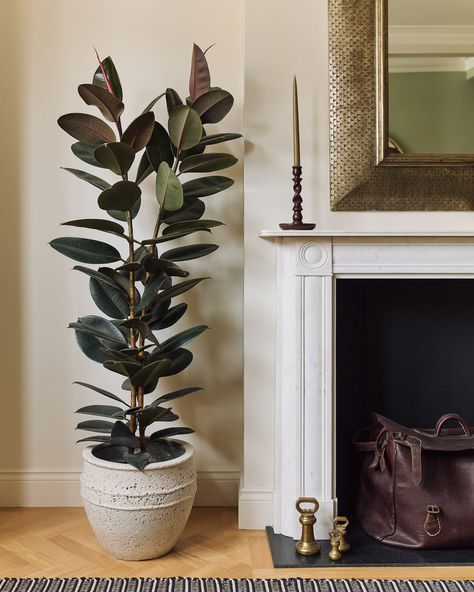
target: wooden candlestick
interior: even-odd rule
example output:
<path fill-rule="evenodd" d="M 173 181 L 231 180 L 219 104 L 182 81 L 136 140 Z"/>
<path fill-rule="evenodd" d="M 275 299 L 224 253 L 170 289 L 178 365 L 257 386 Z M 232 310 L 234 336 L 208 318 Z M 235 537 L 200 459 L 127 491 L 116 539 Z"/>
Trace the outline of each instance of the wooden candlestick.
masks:
<path fill-rule="evenodd" d="M 314 229 L 316 225 L 312 223 L 303 223 L 302 206 L 302 202 L 303 200 L 301 196 L 302 166 L 292 166 L 294 195 L 293 198 L 293 212 L 292 223 L 282 223 L 279 225 L 282 230 L 310 230 Z"/>

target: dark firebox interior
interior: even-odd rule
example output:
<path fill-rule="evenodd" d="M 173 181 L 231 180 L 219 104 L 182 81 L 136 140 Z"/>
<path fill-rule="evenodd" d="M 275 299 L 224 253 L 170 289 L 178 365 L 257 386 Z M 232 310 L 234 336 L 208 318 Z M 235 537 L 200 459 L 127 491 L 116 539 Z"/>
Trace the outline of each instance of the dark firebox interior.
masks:
<path fill-rule="evenodd" d="M 427 428 L 433 427 L 440 416 L 451 411 L 465 417 L 470 426 L 474 425 L 474 281 L 461 279 L 446 280 L 434 279 L 415 280 L 407 279 L 339 279 L 336 283 L 336 468 L 337 475 L 336 492 L 339 501 L 339 513 L 355 517 L 361 454 L 353 449 L 352 438 L 356 430 L 371 425 L 371 414 L 376 412 L 408 426 Z"/>

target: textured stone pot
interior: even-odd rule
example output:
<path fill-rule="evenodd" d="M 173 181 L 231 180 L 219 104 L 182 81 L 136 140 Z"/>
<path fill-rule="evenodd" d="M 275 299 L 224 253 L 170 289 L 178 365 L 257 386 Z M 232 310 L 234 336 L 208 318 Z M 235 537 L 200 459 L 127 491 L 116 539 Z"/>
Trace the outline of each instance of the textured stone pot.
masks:
<path fill-rule="evenodd" d="M 189 516 L 196 491 L 196 474 L 193 467 L 194 448 L 189 444 L 182 441 L 186 453 L 173 460 L 149 464 L 142 472 L 129 465 L 111 462 L 97 458 L 92 453 L 92 446 L 83 451 L 84 467 L 81 479 L 81 494 L 91 526 L 99 541 L 109 554 L 117 558 L 129 560 L 141 560 L 154 558 L 165 554 L 172 549 L 182 532 Z"/>

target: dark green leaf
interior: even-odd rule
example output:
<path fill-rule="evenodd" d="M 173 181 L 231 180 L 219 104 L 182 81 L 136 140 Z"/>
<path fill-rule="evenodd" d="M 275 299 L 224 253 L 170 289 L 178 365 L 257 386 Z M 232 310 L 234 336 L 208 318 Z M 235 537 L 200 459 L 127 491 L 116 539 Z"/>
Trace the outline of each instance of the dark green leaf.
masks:
<path fill-rule="evenodd" d="M 178 348 L 193 340 L 194 339 L 209 328 L 205 325 L 199 325 L 183 331 L 179 332 L 179 333 L 163 342 L 160 347 L 162 352 L 167 352 Z"/>
<path fill-rule="evenodd" d="M 187 261 L 205 256 L 215 251 L 218 247 L 218 245 L 210 244 L 196 244 L 192 245 L 188 245 L 172 249 L 162 254 L 163 258 L 174 261 Z"/>
<path fill-rule="evenodd" d="M 148 156 L 149 161 L 155 171 L 157 171 L 161 163 L 166 162 L 170 167 L 173 164 L 174 158 L 170 139 L 166 130 L 160 123 L 155 122 L 154 130 L 151 138 L 146 147 L 146 151 Z"/>
<path fill-rule="evenodd" d="M 166 311 L 160 319 L 152 321 L 151 328 L 154 330 L 161 330 L 169 327 L 177 323 L 179 319 L 183 316 L 187 309 L 187 303 L 181 303 Z"/>
<path fill-rule="evenodd" d="M 194 231 L 201 230 L 205 230 L 222 225 L 224 224 L 218 221 L 212 220 L 202 220 L 178 222 L 170 225 L 163 230 L 163 235 L 166 236 L 169 234 L 174 234 L 182 232 Z"/>
<path fill-rule="evenodd" d="M 146 386 L 155 379 L 166 375 L 166 373 L 170 368 L 171 365 L 169 360 L 162 359 L 155 362 L 148 364 L 138 371 L 130 378 L 132 385 L 137 386 Z"/>
<path fill-rule="evenodd" d="M 123 134 L 121 140 L 124 143 L 129 145 L 136 152 L 140 151 L 147 145 L 150 140 L 154 130 L 155 118 L 152 112 L 148 111 L 148 112 L 143 113 L 134 120 L 127 128 Z"/>
<path fill-rule="evenodd" d="M 108 220 L 96 219 L 82 219 L 78 220 L 74 220 L 62 223 L 62 225 L 78 227 L 91 229 L 98 230 L 116 235 L 126 239 L 127 238 L 124 234 L 124 229 L 121 225 L 114 222 Z"/>
<path fill-rule="evenodd" d="M 110 184 L 96 176 L 84 171 L 72 168 L 61 167 L 65 170 L 71 173 L 77 177 L 81 179 L 86 181 L 95 187 L 104 190 L 110 187 Z M 98 163 L 101 167 L 100 163 Z"/>
<path fill-rule="evenodd" d="M 76 428 L 77 429 L 96 432 L 101 433 L 110 433 L 114 425 L 112 422 L 100 420 L 88 420 L 79 423 Z"/>
<path fill-rule="evenodd" d="M 204 202 L 198 199 L 193 200 L 188 200 L 178 212 L 174 213 L 167 213 L 165 212 L 163 217 L 166 224 L 171 224 L 176 222 L 185 221 L 196 220 L 202 217 L 205 211 L 205 206 Z"/>
<path fill-rule="evenodd" d="M 128 171 L 133 163 L 135 156 L 135 151 L 128 144 L 121 142 L 114 142 L 102 145 L 96 148 L 94 155 L 97 161 L 105 167 L 120 176 L 124 176 Z"/>
<path fill-rule="evenodd" d="M 227 141 L 231 141 L 242 137 L 242 135 L 238 133 L 217 133 L 215 134 L 211 134 L 206 136 L 201 139 L 200 144 L 204 146 L 217 144 L 222 143 Z"/>
<path fill-rule="evenodd" d="M 90 384 L 82 382 L 77 381 L 72 384 L 77 384 L 86 388 L 90 389 L 111 399 L 122 403 L 126 405 L 125 401 L 124 401 L 120 398 L 112 393 L 108 391 Z"/>
<path fill-rule="evenodd" d="M 97 146 L 105 143 L 114 142 L 116 138 L 115 134 L 111 128 L 99 118 L 91 115 L 79 113 L 71 113 L 61 116 L 58 120 L 58 125 L 69 134 L 81 142 L 92 145 Z"/>
<path fill-rule="evenodd" d="M 182 105 L 183 103 L 177 92 L 171 88 L 167 88 L 165 93 L 166 97 L 166 100 L 168 115 L 172 115 L 171 114 L 177 106 Z"/>
<path fill-rule="evenodd" d="M 208 176 L 206 177 L 202 177 L 188 181 L 183 184 L 183 193 L 185 199 L 198 198 L 208 196 L 222 191 L 230 187 L 234 184 L 234 180 L 224 176 Z"/>
<path fill-rule="evenodd" d="M 97 442 L 101 443 L 110 442 L 110 438 L 111 437 L 107 436 L 95 435 L 97 436 L 91 436 L 77 440 L 76 443 L 87 442 Z"/>
<path fill-rule="evenodd" d="M 141 471 L 149 464 L 153 462 L 153 457 L 147 452 L 140 452 L 131 454 L 127 452 L 121 457 L 129 464 L 137 469 Z"/>
<path fill-rule="evenodd" d="M 140 304 L 140 309 L 145 310 L 151 305 L 155 298 L 167 275 L 161 274 L 157 274 L 159 275 L 154 275 L 149 278 L 145 286 L 145 290 L 144 290 Z"/>
<path fill-rule="evenodd" d="M 112 217 L 120 221 L 127 222 L 127 215 L 126 211 L 112 210 L 107 210 L 107 213 Z M 135 202 L 130 210 L 131 214 L 131 218 L 134 219 L 138 213 L 140 209 L 141 205 L 141 196 Z"/>
<path fill-rule="evenodd" d="M 77 270 L 87 275 L 92 278 L 94 278 L 100 282 L 107 284 L 116 289 L 122 289 L 124 295 L 128 296 L 128 288 L 126 289 L 123 288 L 121 283 L 117 284 L 115 277 L 111 277 L 99 270 L 99 271 L 85 267 L 81 266 L 74 266 L 73 270 Z M 106 269 L 105 267 L 101 269 Z"/>
<path fill-rule="evenodd" d="M 124 275 L 115 270 L 111 268 L 105 267 L 101 267 L 97 270 L 99 272 L 107 277 L 115 283 L 116 287 L 120 286 L 124 292 L 129 296 L 130 288 L 130 279 L 128 275 Z M 139 294 L 136 290 L 135 295 L 135 301 L 138 301 L 139 297 Z"/>
<path fill-rule="evenodd" d="M 130 210 L 140 197 L 141 195 L 141 189 L 137 184 L 130 181 L 119 181 L 110 188 L 102 192 L 99 197 L 98 200 L 99 207 L 104 210 L 111 210 L 124 212 Z"/>
<path fill-rule="evenodd" d="M 71 149 L 75 156 L 84 162 L 90 165 L 102 168 L 105 168 L 94 158 L 94 153 L 96 146 L 94 145 L 87 144 L 83 142 L 77 142 L 71 145 Z"/>
<path fill-rule="evenodd" d="M 145 428 L 169 414 L 170 409 L 157 406 L 148 406 L 141 409 L 136 415 L 141 428 Z"/>
<path fill-rule="evenodd" d="M 151 273 L 158 271 L 162 271 L 169 276 L 183 277 L 187 277 L 190 273 L 180 268 L 176 263 L 152 256 L 148 256 L 144 261 L 144 265 L 146 270 Z"/>
<path fill-rule="evenodd" d="M 129 298 L 125 295 L 121 289 L 116 288 L 104 283 L 101 283 L 97 280 L 91 277 L 89 283 L 89 288 L 92 299 L 100 310 L 109 317 L 115 319 L 122 319 L 128 316 L 130 308 Z"/>
<path fill-rule="evenodd" d="M 189 84 L 189 94 L 192 100 L 196 100 L 201 95 L 208 92 L 210 88 L 210 83 L 211 83 L 209 70 L 206 58 L 204 53 L 198 45 L 194 44 L 193 47 L 193 51 L 191 63 L 191 68 Z"/>
<path fill-rule="evenodd" d="M 49 245 L 62 254 L 76 261 L 84 263 L 97 264 L 113 262 L 121 259 L 120 254 L 116 248 L 103 242 L 89 239 L 72 237 L 63 237 L 52 240 Z"/>
<path fill-rule="evenodd" d="M 136 272 L 137 271 L 142 267 L 142 263 L 140 262 L 134 262 L 130 263 L 127 263 L 123 265 L 116 268 L 116 271 Z"/>
<path fill-rule="evenodd" d="M 142 155 L 140 162 L 138 166 L 136 178 L 136 183 L 139 184 L 143 182 L 154 170 L 151 164 L 150 164 L 147 152 L 145 151 Z"/>
<path fill-rule="evenodd" d="M 151 405 L 159 405 L 162 403 L 179 398 L 180 398 L 189 394 L 203 390 L 201 387 L 188 387 L 186 388 L 180 389 L 169 393 L 160 397 L 154 401 Z"/>
<path fill-rule="evenodd" d="M 171 365 L 169 369 L 164 376 L 169 376 L 177 374 L 182 371 L 189 366 L 193 359 L 193 355 L 190 351 L 183 348 L 180 348 L 164 354 L 154 351 L 151 355 L 149 359 L 155 361 L 162 359 L 167 359 L 171 361 Z"/>
<path fill-rule="evenodd" d="M 181 294 L 191 289 L 203 280 L 208 278 L 197 278 L 195 279 L 187 280 L 178 283 L 160 292 L 155 302 L 154 310 L 157 305 L 163 301 Z M 152 323 L 154 319 L 154 313 L 152 317 Z"/>
<path fill-rule="evenodd" d="M 200 229 L 192 230 L 194 229 L 187 230 L 183 230 L 178 232 L 165 234 L 160 237 L 156 238 L 149 239 L 142 241 L 142 245 L 156 245 L 183 237 L 198 231 L 204 230 L 205 231 L 210 232 L 210 230 L 203 228 L 205 229 Z"/>
<path fill-rule="evenodd" d="M 142 367 L 142 365 L 136 362 L 122 360 L 118 361 L 110 360 L 106 360 L 103 364 L 104 367 L 109 370 L 119 374 L 123 376 L 130 376 L 138 372 Z"/>
<path fill-rule="evenodd" d="M 110 55 L 101 61 L 102 68 L 100 64 L 93 76 L 93 84 L 103 88 L 108 88 L 102 69 L 104 69 L 106 75 L 113 93 L 120 101 L 123 99 L 123 92 L 118 74 Z"/>
<path fill-rule="evenodd" d="M 238 160 L 235 156 L 225 153 L 210 153 L 208 154 L 202 154 L 188 157 L 181 162 L 180 167 L 180 173 L 189 172 L 213 172 L 233 166 Z"/>
<path fill-rule="evenodd" d="M 95 337 L 100 340 L 121 345 L 126 345 L 126 341 L 122 333 L 113 323 L 106 319 L 99 317 L 90 315 L 79 319 L 78 322 L 71 323 L 67 326 L 74 329 L 78 332 L 86 333 Z"/>
<path fill-rule="evenodd" d="M 161 207 L 166 211 L 176 211 L 182 208 L 183 202 L 183 193 L 182 186 L 179 180 L 166 161 L 163 161 L 159 166 L 156 179 L 156 197 Z"/>
<path fill-rule="evenodd" d="M 191 108 L 185 105 L 178 105 L 173 111 L 169 118 L 168 127 L 170 139 L 178 152 L 189 149 L 198 144 L 202 136 L 202 124 L 199 115 Z"/>
<path fill-rule="evenodd" d="M 142 114 L 152 110 L 156 103 L 164 96 L 165 96 L 165 93 L 162 93 L 159 95 L 148 104 L 142 112 Z"/>
<path fill-rule="evenodd" d="M 118 421 L 113 425 L 113 429 L 111 431 L 111 443 L 118 445 L 122 445 L 132 449 L 140 447 L 140 441 L 130 430 L 125 424 L 120 421 Z"/>
<path fill-rule="evenodd" d="M 100 111 L 105 119 L 111 122 L 118 122 L 124 109 L 124 104 L 115 96 L 106 89 L 92 84 L 81 84 L 78 88 L 78 93 L 87 105 L 91 105 L 97 107 Z"/>
<path fill-rule="evenodd" d="M 147 323 L 137 318 L 133 318 L 125 321 L 121 323 L 121 326 L 128 328 L 132 328 L 138 331 L 143 339 L 147 338 L 157 345 L 158 345 L 158 341 L 147 324 Z"/>
<path fill-rule="evenodd" d="M 230 93 L 221 89 L 213 89 L 201 95 L 193 102 L 192 106 L 199 115 L 203 124 L 212 123 L 218 123 L 226 116 L 233 106 L 234 100 Z"/>
<path fill-rule="evenodd" d="M 171 427 L 173 428 L 168 428 L 157 431 L 150 435 L 150 440 L 154 440 L 164 438 L 180 435 L 190 434 L 196 432 L 193 429 L 185 427 Z"/>
<path fill-rule="evenodd" d="M 152 455 L 153 462 L 163 462 L 177 458 L 185 453 L 185 449 L 179 442 L 175 442 L 163 439 L 158 439 L 150 442 L 147 447 L 147 451 Z"/>
<path fill-rule="evenodd" d="M 91 405 L 80 408 L 75 413 L 90 415 L 114 418 L 112 417 L 124 416 L 123 410 L 119 407 L 108 405 Z"/>

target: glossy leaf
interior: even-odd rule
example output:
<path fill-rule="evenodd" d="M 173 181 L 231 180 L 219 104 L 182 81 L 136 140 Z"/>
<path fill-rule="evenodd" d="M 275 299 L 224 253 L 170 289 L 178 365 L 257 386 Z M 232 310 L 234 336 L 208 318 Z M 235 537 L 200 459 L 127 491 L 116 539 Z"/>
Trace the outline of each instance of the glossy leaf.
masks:
<path fill-rule="evenodd" d="M 91 84 L 81 84 L 78 88 L 78 93 L 87 105 L 95 106 L 99 109 L 105 119 L 114 123 L 118 122 L 124 109 L 124 104 L 117 97 L 110 93 L 108 89 Z"/>
<path fill-rule="evenodd" d="M 162 93 L 159 95 L 150 102 L 145 108 L 142 112 L 142 114 L 146 113 L 152 110 L 156 103 L 164 96 L 165 96 L 165 93 Z"/>
<path fill-rule="evenodd" d="M 150 255 L 143 262 L 146 270 L 151 273 L 158 271 L 162 271 L 169 276 L 183 277 L 187 277 L 190 273 L 184 270 L 174 262 L 168 261 L 162 258 L 158 258 Z"/>
<path fill-rule="evenodd" d="M 75 156 L 84 162 L 90 165 L 97 167 L 104 168 L 94 157 L 94 153 L 96 146 L 94 145 L 87 144 L 83 142 L 77 142 L 71 145 L 71 149 Z"/>
<path fill-rule="evenodd" d="M 82 332 L 93 336 L 105 343 L 111 343 L 121 345 L 121 346 L 126 345 L 126 341 L 123 335 L 115 325 L 106 319 L 96 316 L 91 315 L 81 318 L 76 322 L 71 323 L 67 326 L 76 330 L 76 332 Z"/>
<path fill-rule="evenodd" d="M 141 310 L 145 310 L 151 305 L 164 281 L 166 276 L 164 275 L 154 275 L 149 278 L 146 284 L 139 307 Z"/>
<path fill-rule="evenodd" d="M 101 209 L 106 210 L 111 210 L 123 212 L 130 210 L 141 196 L 141 189 L 137 184 L 130 181 L 119 181 L 110 188 L 102 192 L 98 199 L 98 204 Z"/>
<path fill-rule="evenodd" d="M 169 136 L 165 128 L 159 123 L 155 121 L 154 129 L 151 138 L 146 147 L 146 152 L 150 163 L 155 171 L 157 171 L 161 163 L 166 162 L 169 166 L 173 166 L 174 157 Z"/>
<path fill-rule="evenodd" d="M 136 372 L 130 379 L 132 385 L 137 386 L 145 386 L 158 377 L 165 376 L 171 365 L 169 361 L 165 359 L 161 359 L 161 360 L 151 363 L 145 366 L 141 369 Z"/>
<path fill-rule="evenodd" d="M 71 237 L 61 237 L 51 241 L 49 245 L 62 254 L 76 261 L 93 264 L 110 263 L 121 259 L 120 254 L 116 248 L 103 242 L 90 239 Z"/>
<path fill-rule="evenodd" d="M 199 115 L 190 107 L 183 105 L 178 105 L 173 111 L 169 118 L 168 127 L 170 139 L 178 152 L 189 149 L 198 144 L 202 136 L 202 124 Z"/>
<path fill-rule="evenodd" d="M 122 290 L 100 282 L 94 278 L 90 278 L 89 285 L 90 294 L 97 307 L 105 314 L 111 318 L 116 319 L 122 319 L 128 316 L 130 308 L 129 300 Z"/>
<path fill-rule="evenodd" d="M 163 235 L 174 234 L 182 232 L 202 230 L 206 230 L 215 227 L 223 225 L 221 221 L 211 220 L 200 219 L 202 220 L 177 222 L 166 227 L 163 231 Z"/>
<path fill-rule="evenodd" d="M 193 354 L 188 349 L 180 348 L 164 354 L 158 352 L 154 352 L 149 358 L 153 360 L 167 359 L 171 361 L 171 365 L 168 370 L 163 376 L 169 376 L 177 374 L 181 372 L 190 365 L 193 359 Z"/>
<path fill-rule="evenodd" d="M 116 136 L 112 129 L 100 119 L 92 115 L 79 113 L 72 113 L 61 116 L 58 120 L 58 125 L 69 134 L 81 142 L 92 145 L 97 146 L 102 144 L 116 141 Z"/>
<path fill-rule="evenodd" d="M 161 207 L 166 211 L 178 211 L 182 206 L 184 200 L 182 186 L 179 180 L 168 164 L 163 161 L 159 166 L 156 179 L 156 197 Z"/>
<path fill-rule="evenodd" d="M 76 429 L 96 432 L 101 433 L 110 433 L 114 425 L 113 422 L 106 421 L 102 420 L 88 420 L 81 422 L 77 425 Z"/>
<path fill-rule="evenodd" d="M 158 342 L 147 323 L 137 318 L 132 318 L 134 319 L 129 319 L 121 323 L 122 327 L 135 329 L 143 339 L 147 338 L 158 346 Z"/>
<path fill-rule="evenodd" d="M 150 453 L 141 451 L 141 452 L 131 454 L 127 452 L 122 457 L 126 462 L 137 469 L 141 471 L 149 464 L 155 461 Z"/>
<path fill-rule="evenodd" d="M 183 207 L 178 212 L 174 213 L 165 213 L 163 217 L 165 222 L 168 224 L 170 224 L 182 221 L 196 220 L 202 217 L 205 211 L 205 203 L 198 199 L 190 200 L 184 203 Z"/>
<path fill-rule="evenodd" d="M 134 120 L 127 128 L 122 135 L 121 142 L 127 144 L 136 152 L 140 151 L 147 145 L 150 140 L 154 130 L 155 120 L 154 114 L 149 111 L 144 113 L 143 113 Z"/>
<path fill-rule="evenodd" d="M 217 144 L 222 143 L 227 141 L 231 141 L 242 137 L 242 134 L 236 133 L 217 133 L 215 134 L 211 134 L 206 136 L 201 139 L 200 144 L 204 146 Z"/>
<path fill-rule="evenodd" d="M 132 449 L 140 447 L 140 441 L 130 430 L 125 424 L 119 421 L 113 425 L 113 429 L 111 431 L 111 443 L 118 445 L 122 445 Z"/>
<path fill-rule="evenodd" d="M 183 102 L 176 91 L 171 88 L 167 88 L 165 92 L 168 115 L 172 115 L 171 114 L 178 105 L 183 105 Z"/>
<path fill-rule="evenodd" d="M 185 199 L 191 199 L 209 196 L 225 190 L 234 184 L 234 180 L 224 176 L 208 176 L 194 179 L 183 184 L 183 193 Z"/>
<path fill-rule="evenodd" d="M 208 154 L 202 154 L 188 157 L 181 162 L 180 167 L 180 172 L 211 172 L 221 170 L 232 166 L 237 163 L 238 159 L 233 155 L 225 153 L 210 153 Z"/>
<path fill-rule="evenodd" d="M 198 113 L 203 124 L 220 122 L 229 112 L 233 106 L 234 100 L 230 93 L 221 89 L 213 89 L 199 96 L 192 104 L 193 109 Z"/>
<path fill-rule="evenodd" d="M 107 210 L 107 213 L 112 217 L 120 221 L 125 222 L 127 221 L 127 211 L 111 210 Z M 141 196 L 134 203 L 130 211 L 132 220 L 137 216 L 137 215 L 140 210 L 141 204 Z"/>
<path fill-rule="evenodd" d="M 72 384 L 77 384 L 84 387 L 94 391 L 106 397 L 111 399 L 122 403 L 126 405 L 125 401 L 119 397 L 112 393 L 108 391 L 90 384 L 82 382 L 76 381 Z"/>
<path fill-rule="evenodd" d="M 96 219 L 82 219 L 78 220 L 74 220 L 62 223 L 62 225 L 91 229 L 98 230 L 116 235 L 126 239 L 127 238 L 124 234 L 124 228 L 119 224 L 108 220 Z"/>
<path fill-rule="evenodd" d="M 150 326 L 154 330 L 161 330 L 169 327 L 173 325 L 179 321 L 186 311 L 188 306 L 186 303 L 182 303 L 170 308 L 157 320 L 153 321 Z"/>
<path fill-rule="evenodd" d="M 195 230 L 185 230 L 173 233 L 164 234 L 160 237 L 149 239 L 142 241 L 142 245 L 156 245 L 183 237 L 195 232 L 198 230 L 206 230 L 209 232 L 211 231 L 207 229 L 199 229 Z"/>
<path fill-rule="evenodd" d="M 139 410 L 136 415 L 141 428 L 145 428 L 169 414 L 170 409 L 157 406 L 147 406 Z"/>
<path fill-rule="evenodd" d="M 153 440 L 170 437 L 178 435 L 183 435 L 190 434 L 196 432 L 192 428 L 184 427 L 173 427 L 171 428 L 167 428 L 157 431 L 150 435 L 150 440 Z"/>
<path fill-rule="evenodd" d="M 136 178 L 136 183 L 139 184 L 143 182 L 154 170 L 152 165 L 150 163 L 146 150 L 142 155 L 140 162 L 138 166 Z"/>
<path fill-rule="evenodd" d="M 151 405 L 159 405 L 168 401 L 177 399 L 192 393 L 204 390 L 200 387 L 188 387 L 186 388 L 180 389 L 169 393 L 160 397 L 154 401 Z"/>
<path fill-rule="evenodd" d="M 118 284 L 115 277 L 111 277 L 100 270 L 96 270 L 89 268 L 81 266 L 74 266 L 73 269 L 85 274 L 92 278 L 97 280 L 102 283 L 110 285 L 113 288 L 123 291 L 124 295 L 128 296 L 128 286 L 125 290 L 120 282 Z M 121 279 L 126 279 L 121 276 Z M 117 276 L 121 274 L 117 274 Z"/>
<path fill-rule="evenodd" d="M 121 415 L 123 416 L 123 409 L 119 407 L 108 405 L 90 405 L 81 408 L 76 411 L 76 413 L 96 416 L 107 417 L 117 417 Z"/>
<path fill-rule="evenodd" d="M 99 66 L 96 70 L 93 77 L 93 85 L 108 89 L 102 69 L 103 67 L 113 93 L 120 101 L 123 99 L 123 93 L 119 77 L 115 66 L 110 56 L 101 61 L 102 68 Z"/>
<path fill-rule="evenodd" d="M 211 82 L 208 64 L 204 53 L 198 45 L 194 44 L 191 63 L 191 68 L 189 84 L 189 95 L 193 101 L 203 94 L 209 91 Z"/>
<path fill-rule="evenodd" d="M 193 340 L 210 327 L 203 325 L 199 325 L 180 332 L 169 339 L 163 342 L 160 347 L 162 352 L 167 352 L 178 348 L 188 343 Z"/>
<path fill-rule="evenodd" d="M 104 190 L 110 187 L 110 184 L 96 176 L 84 171 L 72 168 L 61 167 L 65 170 L 71 173 L 77 177 L 89 183 L 95 187 L 99 189 Z M 101 166 L 99 162 L 100 167 Z"/>
<path fill-rule="evenodd" d="M 76 443 L 87 442 L 96 442 L 101 443 L 110 442 L 110 438 L 109 436 L 101 435 L 96 435 L 94 436 L 90 436 L 77 440 Z"/>
<path fill-rule="evenodd" d="M 135 151 L 128 144 L 121 142 L 112 142 L 114 143 L 105 144 L 97 147 L 94 153 L 96 160 L 106 168 L 120 176 L 124 176 L 129 170 L 135 158 Z"/>
<path fill-rule="evenodd" d="M 154 310 L 159 303 L 163 301 L 181 294 L 191 289 L 206 278 L 195 278 L 197 279 L 186 280 L 182 282 L 177 283 L 163 291 L 159 294 L 155 302 Z M 152 313 L 152 322 L 154 319 L 154 313 Z"/>
<path fill-rule="evenodd" d="M 136 362 L 120 360 L 121 361 L 111 360 L 107 360 L 103 362 L 103 366 L 107 369 L 120 375 L 129 377 L 138 372 L 142 367 L 142 365 Z"/>
<path fill-rule="evenodd" d="M 157 439 L 150 442 L 147 447 L 147 451 L 152 455 L 153 462 L 163 462 L 177 458 L 185 453 L 185 448 L 180 443 L 164 439 Z"/>
<path fill-rule="evenodd" d="M 193 245 L 188 245 L 172 249 L 162 254 L 163 258 L 173 261 L 187 261 L 205 256 L 217 250 L 218 245 L 212 244 L 195 244 Z"/>

